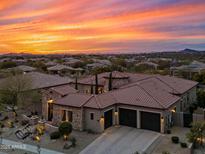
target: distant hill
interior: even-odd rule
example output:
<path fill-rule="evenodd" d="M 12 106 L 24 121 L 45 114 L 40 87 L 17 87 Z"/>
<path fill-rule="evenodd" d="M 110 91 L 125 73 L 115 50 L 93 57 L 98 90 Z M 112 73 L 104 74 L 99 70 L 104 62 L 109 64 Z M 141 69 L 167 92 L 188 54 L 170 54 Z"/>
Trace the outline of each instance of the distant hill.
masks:
<path fill-rule="evenodd" d="M 204 52 L 202 51 L 191 49 L 186 48 L 186 49 L 180 51 L 180 52 L 187 53 L 195 53 Z"/>

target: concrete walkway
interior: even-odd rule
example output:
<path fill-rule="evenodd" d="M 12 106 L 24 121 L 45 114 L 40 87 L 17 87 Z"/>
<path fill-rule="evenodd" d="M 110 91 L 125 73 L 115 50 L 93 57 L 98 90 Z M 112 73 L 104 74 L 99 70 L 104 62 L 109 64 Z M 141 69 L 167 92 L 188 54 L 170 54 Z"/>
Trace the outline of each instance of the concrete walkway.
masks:
<path fill-rule="evenodd" d="M 119 127 L 112 127 L 108 129 L 99 137 L 82 151 L 81 150 L 80 154 L 132 154 L 138 151 L 139 152 L 146 152 L 150 146 L 153 146 L 153 143 L 161 136 L 160 134 L 156 132 L 139 129 L 129 127 L 121 126 Z"/>
<path fill-rule="evenodd" d="M 2 139 L 2 143 L 3 145 L 12 146 L 16 147 L 16 149 L 21 149 L 29 152 L 38 153 L 38 149 L 37 146 L 32 145 L 28 144 L 26 144 L 19 142 L 14 141 L 5 139 Z M 40 148 L 40 153 L 43 154 L 63 154 L 63 153 L 47 149 L 43 148 Z"/>

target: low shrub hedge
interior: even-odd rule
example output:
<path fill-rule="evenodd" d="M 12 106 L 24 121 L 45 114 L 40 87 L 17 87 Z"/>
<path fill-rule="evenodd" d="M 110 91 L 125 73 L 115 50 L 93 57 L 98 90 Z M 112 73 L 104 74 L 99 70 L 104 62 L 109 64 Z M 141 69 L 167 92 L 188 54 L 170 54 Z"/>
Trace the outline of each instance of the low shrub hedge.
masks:
<path fill-rule="evenodd" d="M 182 148 L 187 148 L 187 143 L 181 142 L 180 144 Z"/>
<path fill-rule="evenodd" d="M 171 136 L 173 137 L 171 138 L 173 143 L 178 144 L 179 142 L 179 137 L 175 136 Z"/>
<path fill-rule="evenodd" d="M 61 135 L 60 132 L 56 131 L 57 132 L 52 132 L 50 135 L 50 139 L 59 139 Z"/>

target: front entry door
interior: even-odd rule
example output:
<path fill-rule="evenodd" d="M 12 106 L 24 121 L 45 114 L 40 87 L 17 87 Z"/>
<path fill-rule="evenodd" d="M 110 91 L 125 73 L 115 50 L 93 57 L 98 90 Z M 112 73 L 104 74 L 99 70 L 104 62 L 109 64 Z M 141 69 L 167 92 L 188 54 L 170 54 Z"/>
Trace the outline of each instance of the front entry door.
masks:
<path fill-rule="evenodd" d="M 53 103 L 48 103 L 48 121 L 52 121 L 53 115 Z"/>
<path fill-rule="evenodd" d="M 110 111 L 106 111 L 104 114 L 104 129 L 106 129 L 111 126 L 113 125 L 113 110 L 108 110 Z"/>

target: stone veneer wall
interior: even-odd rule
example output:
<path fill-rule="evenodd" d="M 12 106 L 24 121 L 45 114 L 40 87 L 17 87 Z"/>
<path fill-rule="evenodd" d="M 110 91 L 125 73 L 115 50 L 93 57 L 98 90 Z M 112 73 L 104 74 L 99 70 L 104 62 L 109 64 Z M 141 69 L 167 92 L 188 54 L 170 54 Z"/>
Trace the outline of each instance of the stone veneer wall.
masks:
<path fill-rule="evenodd" d="M 72 123 L 73 129 L 78 130 L 83 130 L 83 122 L 82 109 L 80 108 L 76 108 L 72 107 L 62 106 L 54 104 L 53 113 L 53 123 L 59 125 L 61 123 L 62 115 L 62 110 L 64 110 L 71 111 L 72 113 L 72 119 L 73 117 Z"/>

